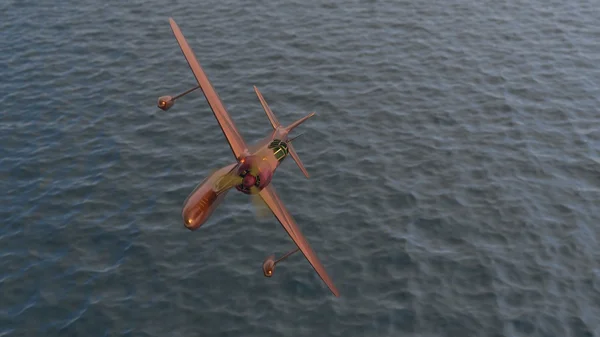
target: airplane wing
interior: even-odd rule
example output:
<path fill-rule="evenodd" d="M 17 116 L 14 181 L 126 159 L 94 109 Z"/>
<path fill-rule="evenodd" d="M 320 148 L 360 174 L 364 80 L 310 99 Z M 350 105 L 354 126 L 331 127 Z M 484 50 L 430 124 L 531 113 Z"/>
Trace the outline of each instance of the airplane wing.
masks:
<path fill-rule="evenodd" d="M 325 269 L 321 263 L 305 238 L 300 231 L 298 226 L 285 207 L 273 188 L 272 184 L 267 185 L 259 194 L 292 239 L 321 278 L 336 297 L 339 297 L 339 292 L 326 272 Z"/>
<path fill-rule="evenodd" d="M 239 158 L 242 153 L 246 150 L 247 146 L 220 99 L 200 65 L 178 26 L 172 18 L 169 19 L 172 30 L 183 53 L 204 95 L 216 118 L 236 158 Z"/>

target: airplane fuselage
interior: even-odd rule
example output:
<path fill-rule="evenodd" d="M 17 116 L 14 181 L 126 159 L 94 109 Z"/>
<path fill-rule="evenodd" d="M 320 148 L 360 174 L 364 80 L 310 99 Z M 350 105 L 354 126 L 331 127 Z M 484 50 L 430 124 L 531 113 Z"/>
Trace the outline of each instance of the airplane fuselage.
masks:
<path fill-rule="evenodd" d="M 246 154 L 237 159 L 237 163 L 230 164 L 219 169 L 210 175 L 195 188 L 186 199 L 183 206 L 182 213 L 184 224 L 189 230 L 195 230 L 205 223 L 216 208 L 222 201 L 229 190 L 235 187 L 239 191 L 246 194 L 257 194 L 271 182 L 273 175 L 279 166 L 288 155 L 288 132 L 282 127 L 278 127 L 267 136 L 249 148 Z"/>

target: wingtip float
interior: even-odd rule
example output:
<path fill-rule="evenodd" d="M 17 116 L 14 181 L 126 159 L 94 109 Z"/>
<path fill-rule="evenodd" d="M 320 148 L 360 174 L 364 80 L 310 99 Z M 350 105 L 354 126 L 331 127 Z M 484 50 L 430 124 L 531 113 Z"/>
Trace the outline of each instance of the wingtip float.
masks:
<path fill-rule="evenodd" d="M 197 81 L 198 85 L 176 96 L 161 96 L 156 105 L 165 112 L 174 106 L 176 100 L 197 89 L 201 90 L 217 121 L 232 151 L 236 161 L 217 170 L 210 175 L 193 190 L 184 202 L 182 213 L 184 225 L 190 230 L 196 230 L 204 224 L 230 190 L 235 189 L 245 194 L 259 196 L 268 207 L 298 247 L 276 260 L 274 256 L 269 256 L 263 263 L 263 274 L 267 277 L 272 277 L 276 265 L 296 252 L 301 251 L 312 267 L 334 295 L 339 298 L 339 293 L 316 254 L 300 231 L 299 227 L 270 183 L 273 175 L 285 158 L 290 155 L 307 179 L 309 174 L 298 156 L 291 142 L 299 136 L 290 139 L 287 134 L 316 114 L 311 113 L 286 126 L 281 125 L 256 86 L 253 87 L 273 129 L 269 135 L 250 147 L 247 145 L 196 58 L 191 48 L 173 18 L 169 18 L 171 28 L 185 58 Z"/>

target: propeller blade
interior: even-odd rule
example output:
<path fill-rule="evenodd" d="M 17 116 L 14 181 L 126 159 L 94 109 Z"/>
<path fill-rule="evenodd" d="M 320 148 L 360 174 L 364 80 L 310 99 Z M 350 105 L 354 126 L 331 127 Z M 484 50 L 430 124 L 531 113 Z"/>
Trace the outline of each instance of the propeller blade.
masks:
<path fill-rule="evenodd" d="M 234 174 L 229 174 L 225 175 L 215 183 L 215 189 L 217 194 L 219 194 L 242 183 L 242 179 L 244 179 L 239 176 Z"/>
<path fill-rule="evenodd" d="M 255 211 L 255 215 L 257 219 L 257 220 L 261 220 L 266 219 L 269 215 L 270 214 L 270 210 L 268 207 L 260 197 L 258 194 L 252 194 L 251 197 L 252 201 Z"/>

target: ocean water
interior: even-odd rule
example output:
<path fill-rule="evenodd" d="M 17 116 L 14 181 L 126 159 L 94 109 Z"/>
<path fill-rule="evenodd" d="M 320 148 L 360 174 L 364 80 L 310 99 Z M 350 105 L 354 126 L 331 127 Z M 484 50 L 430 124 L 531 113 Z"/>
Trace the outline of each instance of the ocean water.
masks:
<path fill-rule="evenodd" d="M 599 154 L 600 8 L 595 1 L 375 1 L 275 1 L 250 3 L 241 1 L 7 1 L 0 2 L 0 220 L 0 336 L 405 336 L 424 337 L 513 336 L 600 337 L 600 158 Z M 197 91 L 181 99 L 166 113 L 156 107 L 157 96 L 181 93 L 196 83 L 170 29 L 168 17 L 175 19 L 247 142 L 257 141 L 271 129 L 251 86 L 258 86 L 283 125 L 314 111 L 318 114 L 297 129 L 296 149 L 312 177 L 306 180 L 291 159 L 283 163 L 272 182 L 341 292 L 335 299 L 302 256 L 293 255 L 267 280 L 260 268 L 267 255 L 281 255 L 295 246 L 273 216 L 258 218 L 249 197 L 232 191 L 207 224 L 194 233 L 184 229 L 180 214 L 184 198 L 210 172 L 233 161 L 233 156 L 203 96 Z"/>

